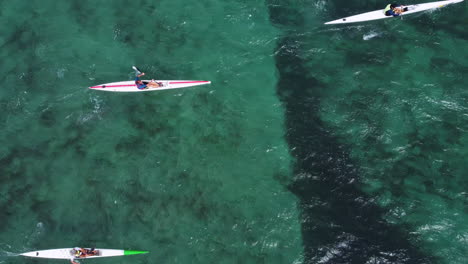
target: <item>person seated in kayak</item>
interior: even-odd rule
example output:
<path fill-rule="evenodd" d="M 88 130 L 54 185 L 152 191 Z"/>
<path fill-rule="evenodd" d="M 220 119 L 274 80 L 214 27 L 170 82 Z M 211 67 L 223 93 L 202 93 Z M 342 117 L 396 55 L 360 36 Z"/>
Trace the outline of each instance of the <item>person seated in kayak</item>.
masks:
<path fill-rule="evenodd" d="M 143 89 L 152 88 L 156 88 L 161 86 L 161 84 L 156 82 L 153 80 L 150 82 L 143 82 L 140 78 L 140 77 L 145 75 L 145 73 L 140 73 L 142 74 L 138 74 L 135 79 L 135 83 L 138 89 L 143 90 Z"/>
<path fill-rule="evenodd" d="M 71 252 L 73 256 L 71 259 L 71 263 L 74 264 L 81 264 L 77 261 L 74 260 L 77 258 L 85 258 L 90 256 L 94 256 L 98 254 L 98 250 L 93 249 L 95 248 L 88 249 L 76 247 Z"/>
<path fill-rule="evenodd" d="M 385 9 L 384 10 L 386 16 L 392 16 L 397 17 L 395 16 L 400 16 L 403 12 L 408 11 L 408 8 L 403 6 L 403 5 L 398 4 L 395 3 L 387 5 Z"/>
<path fill-rule="evenodd" d="M 85 258 L 89 256 L 93 256 L 97 254 L 99 252 L 93 248 L 89 249 L 75 247 L 72 252 L 74 256 L 74 258 Z"/>

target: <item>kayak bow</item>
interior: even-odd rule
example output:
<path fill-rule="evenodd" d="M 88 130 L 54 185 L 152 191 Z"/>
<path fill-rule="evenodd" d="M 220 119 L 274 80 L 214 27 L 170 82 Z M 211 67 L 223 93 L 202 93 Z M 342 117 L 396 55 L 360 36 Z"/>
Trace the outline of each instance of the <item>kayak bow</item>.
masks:
<path fill-rule="evenodd" d="M 130 255 L 145 254 L 150 252 L 148 251 L 136 251 L 128 250 L 124 250 L 124 255 Z"/>

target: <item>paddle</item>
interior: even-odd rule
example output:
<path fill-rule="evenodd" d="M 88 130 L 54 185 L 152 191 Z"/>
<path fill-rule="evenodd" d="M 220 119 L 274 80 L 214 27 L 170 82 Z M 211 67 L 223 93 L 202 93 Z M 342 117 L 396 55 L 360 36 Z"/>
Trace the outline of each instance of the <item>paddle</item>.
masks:
<path fill-rule="evenodd" d="M 137 76 L 138 75 L 142 73 L 136 66 L 132 66 L 132 67 L 136 72 Z"/>
<path fill-rule="evenodd" d="M 157 85 L 156 88 L 158 87 L 162 87 L 163 85 L 163 84 L 159 82 L 155 82 L 153 79 L 153 81 L 147 82 L 143 82 L 144 84 L 149 85 L 149 84 L 154 83 L 152 86 L 154 86 L 155 83 Z M 132 66 L 132 68 L 136 71 L 136 75 L 138 75 L 142 74 L 141 70 L 139 70 L 136 66 Z M 148 88 L 150 88 L 149 86 Z"/>

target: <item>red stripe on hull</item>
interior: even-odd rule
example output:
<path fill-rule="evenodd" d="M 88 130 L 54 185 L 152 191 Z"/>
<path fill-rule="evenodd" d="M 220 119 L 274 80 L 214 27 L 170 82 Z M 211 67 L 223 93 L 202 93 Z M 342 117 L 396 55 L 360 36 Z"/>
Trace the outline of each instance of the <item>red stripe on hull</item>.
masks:
<path fill-rule="evenodd" d="M 105 88 L 120 87 L 135 87 L 137 86 L 133 84 L 131 85 L 112 85 L 106 86 L 108 85 L 93 86 L 89 88 Z"/>
<path fill-rule="evenodd" d="M 210 81 L 188 81 L 186 82 L 170 82 L 170 84 L 182 84 L 197 83 L 207 83 Z"/>

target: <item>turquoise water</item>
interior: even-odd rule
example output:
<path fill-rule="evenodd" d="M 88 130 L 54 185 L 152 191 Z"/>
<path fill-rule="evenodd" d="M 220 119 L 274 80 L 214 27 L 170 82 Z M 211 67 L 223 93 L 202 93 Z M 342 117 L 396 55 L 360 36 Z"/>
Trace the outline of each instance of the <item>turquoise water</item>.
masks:
<path fill-rule="evenodd" d="M 226 2 L 208 0 L 191 3 L 184 1 L 40 1 L 0 1 L 0 56 L 2 62 L 0 172 L 0 263 L 22 263 L 35 261 L 12 256 L 16 253 L 41 249 L 79 246 L 148 250 L 148 255 L 85 261 L 107 263 L 465 263 L 468 231 L 466 163 L 467 125 L 467 62 L 466 2 L 412 17 L 347 26 L 322 26 L 323 22 L 383 6 L 376 1 L 248 1 Z M 132 65 L 136 65 L 154 79 L 212 80 L 209 86 L 149 93 L 121 94 L 87 90 L 88 86 L 133 78 Z"/>

